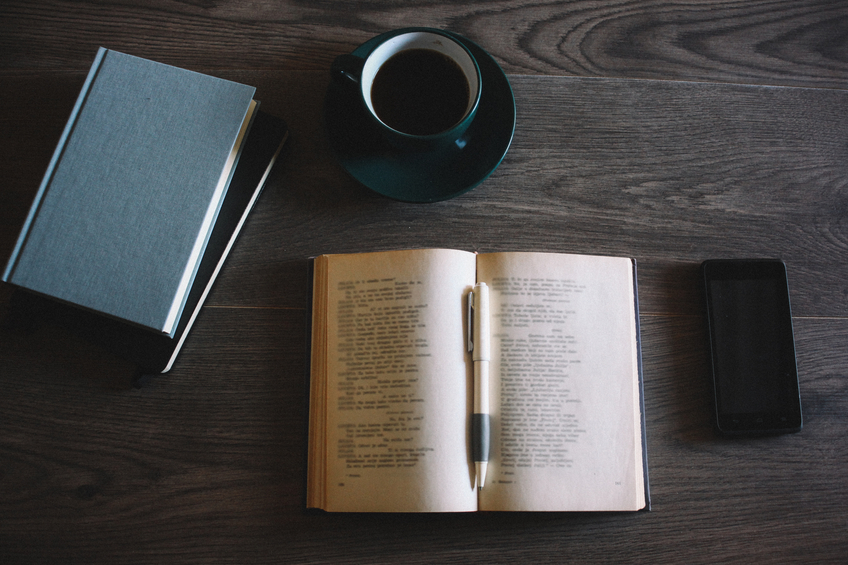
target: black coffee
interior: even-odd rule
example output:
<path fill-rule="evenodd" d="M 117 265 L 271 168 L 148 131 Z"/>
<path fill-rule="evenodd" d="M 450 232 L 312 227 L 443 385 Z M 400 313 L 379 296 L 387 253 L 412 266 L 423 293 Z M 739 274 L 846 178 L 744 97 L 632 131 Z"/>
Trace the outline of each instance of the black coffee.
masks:
<path fill-rule="evenodd" d="M 371 87 L 371 98 L 376 115 L 391 128 L 411 135 L 429 135 L 444 131 L 455 125 L 463 116 L 468 106 L 470 90 L 467 79 L 458 64 L 446 55 L 430 49 L 417 48 L 399 52 L 387 60 L 377 72 Z"/>

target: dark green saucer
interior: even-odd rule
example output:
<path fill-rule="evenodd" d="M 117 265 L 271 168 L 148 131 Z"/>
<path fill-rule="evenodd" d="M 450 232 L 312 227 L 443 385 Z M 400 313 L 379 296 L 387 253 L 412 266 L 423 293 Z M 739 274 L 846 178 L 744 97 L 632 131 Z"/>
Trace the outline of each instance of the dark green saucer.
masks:
<path fill-rule="evenodd" d="M 329 86 L 325 103 L 325 121 L 331 145 L 342 166 L 360 183 L 382 195 L 405 202 L 436 202 L 457 196 L 475 187 L 483 181 L 499 166 L 509 147 L 513 136 L 516 117 L 514 97 L 509 81 L 496 61 L 483 49 L 471 41 L 456 34 L 451 34 L 468 48 L 476 59 L 481 70 L 483 86 L 477 115 L 465 134 L 449 149 L 431 153 L 424 153 L 398 149 L 390 145 L 372 123 L 355 92 L 341 86 L 334 81 Z M 365 57 L 383 38 L 378 36 L 360 46 L 352 53 Z"/>

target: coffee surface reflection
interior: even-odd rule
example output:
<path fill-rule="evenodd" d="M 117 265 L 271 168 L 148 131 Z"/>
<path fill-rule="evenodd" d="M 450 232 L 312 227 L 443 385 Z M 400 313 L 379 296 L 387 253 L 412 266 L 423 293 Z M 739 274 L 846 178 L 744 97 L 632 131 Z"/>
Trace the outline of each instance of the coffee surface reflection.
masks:
<path fill-rule="evenodd" d="M 371 88 L 371 100 L 376 115 L 387 126 L 406 134 L 423 136 L 436 134 L 449 129 L 458 123 L 465 115 L 469 105 L 470 88 L 464 72 L 453 59 L 435 50 L 422 48 L 415 48 L 402 51 L 392 56 L 381 66 L 374 79 Z"/>

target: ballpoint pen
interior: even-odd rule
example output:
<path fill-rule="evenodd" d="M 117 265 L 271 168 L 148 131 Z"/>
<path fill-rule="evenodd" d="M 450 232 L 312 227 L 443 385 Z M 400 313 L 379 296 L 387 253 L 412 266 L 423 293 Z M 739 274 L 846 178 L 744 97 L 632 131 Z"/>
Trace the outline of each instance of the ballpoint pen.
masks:
<path fill-rule="evenodd" d="M 490 339 L 489 302 L 489 287 L 484 283 L 478 283 L 469 295 L 469 322 L 471 329 L 468 347 L 472 354 L 474 372 L 473 395 L 473 409 L 471 425 L 472 458 L 475 464 L 476 481 L 478 489 L 484 487 L 489 456 L 490 442 L 489 385 Z"/>

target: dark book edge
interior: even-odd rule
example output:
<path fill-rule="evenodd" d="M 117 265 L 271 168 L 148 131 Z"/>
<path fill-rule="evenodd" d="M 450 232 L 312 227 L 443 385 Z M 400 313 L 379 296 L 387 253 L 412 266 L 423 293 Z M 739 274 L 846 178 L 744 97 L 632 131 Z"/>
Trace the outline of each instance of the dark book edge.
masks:
<path fill-rule="evenodd" d="M 305 390 L 307 441 L 305 442 L 303 464 L 303 504 L 304 512 L 309 515 L 327 513 L 323 509 L 310 507 L 308 503 L 309 495 L 308 491 L 309 473 L 309 430 L 311 419 L 311 372 L 312 350 L 312 327 L 314 291 L 314 268 L 315 256 L 307 258 L 307 295 L 305 343 L 306 358 L 305 367 Z"/>
<path fill-rule="evenodd" d="M 288 137 L 288 129 L 284 121 L 264 113 L 257 109 L 230 181 L 228 193 L 223 202 L 196 274 L 194 283 L 189 294 L 173 339 L 178 342 L 161 373 L 169 371 L 237 238 L 256 203 Z M 195 297 L 202 285 L 202 292 L 199 297 Z M 234 191 L 234 197 L 230 201 L 230 193 Z M 210 265 L 217 256 L 214 266 Z"/>
<path fill-rule="evenodd" d="M 632 265 L 634 308 L 635 314 L 634 318 L 636 338 L 638 381 L 642 454 L 643 476 L 645 504 L 641 511 L 651 512 L 650 484 L 649 479 L 645 405 L 641 345 L 641 336 L 638 291 L 637 270 L 637 264 L 635 259 L 631 259 Z"/>
<path fill-rule="evenodd" d="M 99 313 L 61 302 L 18 288 L 12 297 L 13 309 L 20 316 L 26 316 L 30 313 L 43 320 L 52 322 L 138 366 L 142 374 L 164 373 L 170 370 L 227 256 L 260 194 L 288 135 L 287 127 L 284 121 L 257 110 L 255 119 L 247 138 L 210 236 L 181 316 L 172 337 Z"/>

